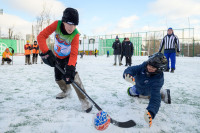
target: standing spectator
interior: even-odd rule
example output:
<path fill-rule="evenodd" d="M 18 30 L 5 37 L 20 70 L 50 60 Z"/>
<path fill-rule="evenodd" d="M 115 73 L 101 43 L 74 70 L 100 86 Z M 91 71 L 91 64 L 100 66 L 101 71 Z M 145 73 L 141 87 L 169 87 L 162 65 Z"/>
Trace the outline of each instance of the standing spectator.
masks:
<path fill-rule="evenodd" d="M 168 28 L 167 34 L 163 39 L 161 42 L 159 52 L 161 52 L 164 45 L 164 54 L 166 57 L 168 61 L 168 67 L 166 71 L 167 72 L 169 72 L 170 67 L 169 66 L 169 58 L 171 61 L 171 73 L 174 73 L 176 60 L 176 48 L 177 46 L 177 51 L 179 54 L 180 50 L 179 40 L 178 37 L 175 35 L 174 34 L 173 30 L 170 26 L 170 28 Z"/>
<path fill-rule="evenodd" d="M 107 57 L 109 57 L 109 50 L 107 50 Z"/>
<path fill-rule="evenodd" d="M 2 64 L 0 65 L 4 65 L 5 60 L 10 66 L 10 64 L 12 60 L 10 58 L 10 54 L 12 56 L 14 54 L 14 50 L 12 50 L 12 53 L 10 53 L 9 48 L 5 48 L 7 49 L 3 52 L 2 57 Z"/>
<path fill-rule="evenodd" d="M 98 50 L 95 48 L 95 57 L 97 57 Z"/>
<path fill-rule="evenodd" d="M 114 64 L 112 65 L 116 65 L 117 57 L 119 62 L 120 67 L 122 65 L 120 56 L 121 54 L 121 44 L 117 35 L 115 41 L 112 46 L 112 47 L 114 50 Z"/>
<path fill-rule="evenodd" d="M 126 65 L 124 66 L 129 66 L 127 65 L 131 66 L 132 62 L 131 56 L 132 57 L 133 56 L 134 48 L 132 42 L 130 42 L 129 38 L 126 38 L 124 46 L 124 55 L 126 58 Z"/>
<path fill-rule="evenodd" d="M 35 64 L 33 63 L 37 64 L 37 60 L 39 52 L 39 44 L 38 46 L 37 41 L 34 41 L 34 43 L 32 47 L 33 50 L 32 51 L 33 55 L 32 60 L 32 64 Z"/>
<path fill-rule="evenodd" d="M 125 47 L 125 42 L 126 38 L 125 37 L 122 43 L 121 56 L 121 63 L 125 52 L 125 51 L 124 47 L 125 49 L 124 45 Z"/>
<path fill-rule="evenodd" d="M 28 65 L 26 64 L 31 65 L 30 57 L 31 53 L 31 45 L 29 44 L 29 40 L 27 40 L 27 44 L 24 45 L 25 53 L 25 65 Z"/>

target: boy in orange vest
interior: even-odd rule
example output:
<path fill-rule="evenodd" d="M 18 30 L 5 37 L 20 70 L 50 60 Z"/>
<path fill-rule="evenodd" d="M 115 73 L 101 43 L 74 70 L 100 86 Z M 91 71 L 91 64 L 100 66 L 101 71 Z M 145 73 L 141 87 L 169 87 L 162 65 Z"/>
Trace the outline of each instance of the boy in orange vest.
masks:
<path fill-rule="evenodd" d="M 28 65 L 26 64 L 31 65 L 30 59 L 31 51 L 32 47 L 31 49 L 31 43 L 30 45 L 28 40 L 27 39 L 27 44 L 24 45 L 25 53 L 25 65 Z"/>
<path fill-rule="evenodd" d="M 38 46 L 37 41 L 34 41 L 34 44 L 32 46 L 32 53 L 33 55 L 32 60 L 32 64 L 35 64 L 33 63 L 37 64 L 37 60 L 39 52 L 39 44 Z"/>
<path fill-rule="evenodd" d="M 11 60 L 12 61 L 9 56 L 11 55 L 11 57 L 14 53 L 14 50 L 12 50 L 12 53 L 10 53 L 9 48 L 5 48 L 7 49 L 3 52 L 2 57 L 2 64 L 0 65 L 4 65 L 4 63 L 6 60 L 9 65 L 10 65 Z"/>

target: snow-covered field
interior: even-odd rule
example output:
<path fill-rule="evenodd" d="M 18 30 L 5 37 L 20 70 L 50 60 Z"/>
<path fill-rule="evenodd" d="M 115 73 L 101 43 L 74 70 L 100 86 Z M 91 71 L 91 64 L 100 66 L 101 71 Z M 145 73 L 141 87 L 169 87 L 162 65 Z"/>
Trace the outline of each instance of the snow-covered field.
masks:
<path fill-rule="evenodd" d="M 96 58 L 93 56 L 84 56 L 83 60 L 78 57 L 77 71 L 78 69 L 88 95 L 102 107 L 113 118 L 119 121 L 126 121 L 132 119 L 136 121 L 137 125 L 133 128 L 125 129 L 110 125 L 108 129 L 102 132 L 109 133 L 143 133 L 147 132 L 156 133 L 200 133 L 200 73 L 200 58 L 177 57 L 177 69 L 174 74 L 169 73 L 165 73 L 165 80 L 164 89 L 171 89 L 172 104 L 168 105 L 162 102 L 159 112 L 154 120 L 151 129 L 145 122 L 143 116 L 145 109 L 148 104 L 148 100 L 129 97 L 126 92 L 130 84 L 125 81 L 122 76 L 125 66 L 112 66 L 113 62 L 113 56 L 106 58 L 106 56 L 100 56 Z M 13 133 L 17 132 L 24 133 L 95 133 L 100 132 L 95 129 L 92 122 L 94 114 L 98 112 L 94 107 L 91 113 L 87 114 L 82 111 L 79 101 L 74 90 L 73 90 L 70 98 L 59 100 L 55 99 L 56 94 L 60 92 L 60 90 L 54 80 L 54 69 L 48 66 L 39 64 L 27 66 L 24 65 L 24 56 L 19 57 L 14 57 L 14 65 L 8 65 L 0 66 L 0 133 Z M 147 57 L 133 57 L 133 66 L 141 63 L 147 59 Z"/>

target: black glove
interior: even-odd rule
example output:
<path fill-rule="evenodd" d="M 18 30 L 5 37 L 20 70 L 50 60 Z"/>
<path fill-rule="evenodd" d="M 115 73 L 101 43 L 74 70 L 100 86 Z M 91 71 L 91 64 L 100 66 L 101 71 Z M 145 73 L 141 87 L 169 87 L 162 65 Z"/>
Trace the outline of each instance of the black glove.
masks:
<path fill-rule="evenodd" d="M 41 57 L 44 63 L 52 67 L 55 67 L 56 62 L 56 58 L 52 51 L 50 49 L 48 52 L 44 54 L 42 53 L 39 54 Z"/>
<path fill-rule="evenodd" d="M 12 48 L 12 54 L 14 54 L 14 50 Z"/>
<path fill-rule="evenodd" d="M 66 84 L 68 84 L 72 83 L 73 79 L 74 81 L 75 73 L 75 67 L 71 65 L 72 66 L 67 65 L 65 68 L 64 82 L 65 80 Z"/>

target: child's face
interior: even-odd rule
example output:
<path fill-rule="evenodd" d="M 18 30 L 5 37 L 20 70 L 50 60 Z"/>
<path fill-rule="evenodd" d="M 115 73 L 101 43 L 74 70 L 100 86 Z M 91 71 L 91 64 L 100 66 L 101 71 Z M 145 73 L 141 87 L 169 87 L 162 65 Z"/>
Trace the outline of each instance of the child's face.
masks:
<path fill-rule="evenodd" d="M 72 34 L 76 27 L 76 25 L 71 25 L 67 23 L 63 22 L 64 23 L 64 27 L 66 31 L 68 34 Z"/>
<path fill-rule="evenodd" d="M 154 67 L 150 65 L 147 65 L 148 72 L 153 72 L 151 73 L 156 72 L 157 68 Z"/>

